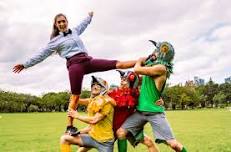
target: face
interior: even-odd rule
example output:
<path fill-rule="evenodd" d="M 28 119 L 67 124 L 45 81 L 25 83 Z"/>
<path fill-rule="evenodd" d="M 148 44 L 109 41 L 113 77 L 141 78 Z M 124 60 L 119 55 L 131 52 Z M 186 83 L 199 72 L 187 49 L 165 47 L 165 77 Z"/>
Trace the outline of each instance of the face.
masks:
<path fill-rule="evenodd" d="M 101 91 L 101 87 L 98 83 L 94 83 L 91 88 L 91 93 L 94 97 L 95 96 L 99 95 Z"/>
<path fill-rule="evenodd" d="M 129 83 L 126 78 L 122 78 L 121 81 L 120 86 L 123 88 L 128 88 L 129 87 Z"/>
<path fill-rule="evenodd" d="M 56 20 L 55 24 L 58 29 L 60 32 L 64 32 L 68 30 L 68 22 L 64 16 L 60 16 L 56 18 Z"/>

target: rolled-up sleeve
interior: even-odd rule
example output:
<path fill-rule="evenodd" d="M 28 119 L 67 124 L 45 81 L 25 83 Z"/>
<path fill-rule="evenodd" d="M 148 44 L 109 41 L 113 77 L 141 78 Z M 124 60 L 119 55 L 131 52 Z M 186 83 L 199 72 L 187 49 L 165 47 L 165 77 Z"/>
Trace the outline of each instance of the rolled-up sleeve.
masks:
<path fill-rule="evenodd" d="M 43 61 L 44 60 L 54 52 L 57 50 L 57 45 L 54 41 L 50 41 L 47 45 L 47 46 L 41 49 L 38 54 L 33 57 L 23 64 L 25 68 L 28 68 L 37 64 Z"/>
<path fill-rule="evenodd" d="M 78 26 L 74 28 L 77 32 L 78 35 L 81 35 L 87 27 L 91 22 L 92 18 L 93 17 L 89 16 L 83 20 Z"/>

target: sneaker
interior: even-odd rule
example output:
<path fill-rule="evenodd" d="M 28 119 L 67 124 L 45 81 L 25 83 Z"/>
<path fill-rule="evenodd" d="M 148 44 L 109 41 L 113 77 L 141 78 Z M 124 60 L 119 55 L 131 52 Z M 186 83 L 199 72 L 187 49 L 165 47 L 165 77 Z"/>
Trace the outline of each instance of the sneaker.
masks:
<path fill-rule="evenodd" d="M 80 134 L 80 130 L 79 132 L 78 129 L 76 127 L 72 126 L 67 126 L 65 133 L 67 133 L 72 136 L 76 136 L 76 135 Z"/>

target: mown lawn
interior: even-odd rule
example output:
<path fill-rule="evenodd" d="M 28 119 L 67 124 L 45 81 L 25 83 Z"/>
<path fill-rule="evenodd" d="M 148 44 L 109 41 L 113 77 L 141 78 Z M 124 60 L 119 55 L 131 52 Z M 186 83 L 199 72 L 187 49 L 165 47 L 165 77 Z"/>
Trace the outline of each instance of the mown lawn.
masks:
<path fill-rule="evenodd" d="M 5 113 L 0 113 L 0 152 L 59 152 L 59 139 L 65 129 L 66 121 L 66 113 L 11 113 L 13 114 Z M 181 111 L 167 111 L 167 117 L 169 121 L 178 140 L 182 142 L 187 148 L 189 152 L 231 152 L 231 112 L 226 109 L 209 109 L 205 110 Z M 129 152 L 144 152 L 148 150 L 143 145 L 139 145 L 135 149 L 129 145 Z M 145 129 L 145 133 L 150 136 L 154 137 L 153 136 L 150 126 L 146 125 Z M 159 145 L 161 152 L 168 152 L 172 150 L 164 145 Z M 74 122 L 80 127 L 78 128 L 82 128 L 86 125 L 78 121 Z M 76 146 L 72 146 L 73 151 L 76 151 Z M 115 152 L 117 152 L 117 144 L 115 144 Z M 96 150 L 91 150 L 92 152 Z"/>

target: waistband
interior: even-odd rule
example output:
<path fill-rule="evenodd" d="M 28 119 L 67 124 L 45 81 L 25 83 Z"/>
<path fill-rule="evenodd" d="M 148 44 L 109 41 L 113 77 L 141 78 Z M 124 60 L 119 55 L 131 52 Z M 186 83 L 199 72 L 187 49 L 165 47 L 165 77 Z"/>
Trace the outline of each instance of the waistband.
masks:
<path fill-rule="evenodd" d="M 81 52 L 79 53 L 78 53 L 69 58 L 66 58 L 67 62 L 68 61 L 72 58 L 78 56 L 85 56 L 89 55 L 85 52 Z"/>
<path fill-rule="evenodd" d="M 137 110 L 135 111 L 143 115 L 148 116 L 152 116 L 156 114 L 161 114 L 163 112 L 153 112 L 141 111 Z"/>

